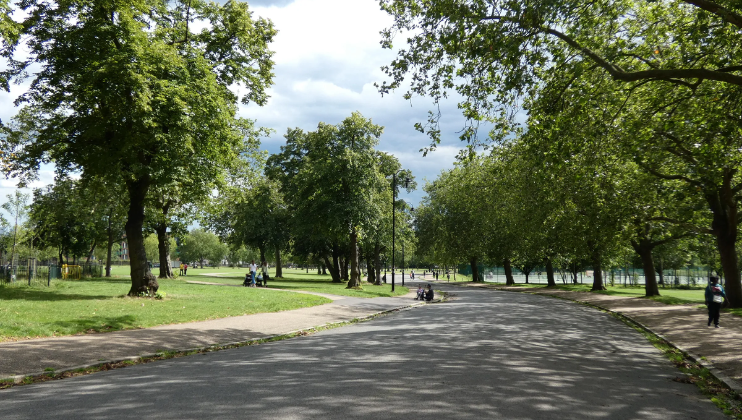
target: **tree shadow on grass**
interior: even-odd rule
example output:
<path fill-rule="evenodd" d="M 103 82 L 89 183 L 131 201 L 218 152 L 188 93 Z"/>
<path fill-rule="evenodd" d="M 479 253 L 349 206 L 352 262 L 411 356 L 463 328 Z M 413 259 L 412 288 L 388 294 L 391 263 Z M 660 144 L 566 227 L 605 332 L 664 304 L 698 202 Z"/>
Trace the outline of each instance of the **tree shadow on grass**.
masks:
<path fill-rule="evenodd" d="M 63 330 L 70 331 L 75 331 L 91 333 L 96 332 L 107 332 L 127 329 L 131 329 L 135 327 L 136 318 L 131 315 L 124 315 L 120 316 L 97 316 L 87 317 L 83 319 L 77 319 L 66 321 L 59 321 L 52 324 Z"/>
<path fill-rule="evenodd" d="M 6 288 L 0 287 L 0 300 L 18 300 L 41 301 L 62 301 L 85 300 L 97 300 L 112 299 L 116 296 L 106 295 L 89 295 L 60 293 L 59 291 L 28 288 Z"/>

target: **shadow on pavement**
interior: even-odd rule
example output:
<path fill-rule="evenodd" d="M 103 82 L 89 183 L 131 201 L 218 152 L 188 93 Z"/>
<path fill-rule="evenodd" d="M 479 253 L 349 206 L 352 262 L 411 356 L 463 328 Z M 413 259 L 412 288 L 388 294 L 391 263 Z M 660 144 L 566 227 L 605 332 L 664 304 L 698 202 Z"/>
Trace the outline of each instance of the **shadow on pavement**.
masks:
<path fill-rule="evenodd" d="M 368 322 L 296 339 L 194 356 L 44 384 L 14 388 L 0 394 L 0 409 L 6 418 L 82 418 L 113 419 L 133 417 L 171 419 L 199 418 L 348 419 L 418 418 L 483 419 L 722 419 L 726 417 L 692 385 L 671 380 L 681 374 L 635 331 L 610 316 L 576 304 L 538 296 L 476 290 L 457 290 L 458 300 L 407 311 Z"/>

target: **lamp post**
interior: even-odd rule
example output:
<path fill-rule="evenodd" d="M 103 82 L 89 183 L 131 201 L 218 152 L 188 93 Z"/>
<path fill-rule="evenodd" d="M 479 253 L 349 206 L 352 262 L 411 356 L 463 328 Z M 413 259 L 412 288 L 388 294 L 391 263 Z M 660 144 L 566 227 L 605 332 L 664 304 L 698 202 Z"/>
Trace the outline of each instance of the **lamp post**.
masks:
<path fill-rule="evenodd" d="M 395 274 L 396 268 L 395 264 L 396 238 L 396 226 L 395 207 L 397 194 L 396 185 L 396 175 L 403 169 L 401 169 L 393 173 L 393 177 L 392 188 L 393 192 L 392 209 L 393 232 L 392 245 L 392 293 L 395 289 Z M 410 181 L 409 176 L 405 180 L 405 186 L 408 186 Z M 403 273 L 403 277 L 402 281 L 404 286 L 404 273 Z"/>

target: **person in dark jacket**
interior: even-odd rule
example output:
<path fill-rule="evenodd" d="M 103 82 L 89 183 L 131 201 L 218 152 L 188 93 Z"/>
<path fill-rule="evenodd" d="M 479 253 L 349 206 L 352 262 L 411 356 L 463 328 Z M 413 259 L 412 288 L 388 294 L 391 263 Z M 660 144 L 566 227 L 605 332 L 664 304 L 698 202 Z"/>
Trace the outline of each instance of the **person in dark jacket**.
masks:
<path fill-rule="evenodd" d="M 432 301 L 434 297 L 434 292 L 431 285 L 429 283 L 425 292 L 425 300 L 428 301 Z"/>
<path fill-rule="evenodd" d="M 710 326 L 713 321 L 716 328 L 719 328 L 719 324 L 720 310 L 726 296 L 723 287 L 718 282 L 718 277 L 710 277 L 710 283 L 705 290 L 705 301 L 708 308 L 709 317 L 707 326 Z"/>

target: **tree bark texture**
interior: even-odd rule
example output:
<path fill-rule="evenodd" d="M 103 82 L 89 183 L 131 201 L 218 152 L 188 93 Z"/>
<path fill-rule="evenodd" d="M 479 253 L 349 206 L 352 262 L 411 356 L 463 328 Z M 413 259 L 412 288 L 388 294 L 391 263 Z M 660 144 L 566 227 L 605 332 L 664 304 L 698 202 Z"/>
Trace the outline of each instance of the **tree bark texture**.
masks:
<path fill-rule="evenodd" d="M 505 258 L 504 261 L 504 268 L 506 279 L 506 285 L 514 285 L 515 283 L 512 273 L 512 269 L 511 262 L 509 258 Z"/>
<path fill-rule="evenodd" d="M 713 215 L 712 224 L 712 231 L 715 236 L 725 281 L 726 296 L 732 308 L 742 308 L 742 286 L 736 247 L 738 223 L 738 204 L 735 198 L 735 193 L 731 186 L 732 172 L 726 171 L 722 187 L 710 194 L 705 195 Z"/>
<path fill-rule="evenodd" d="M 554 287 L 556 286 L 555 282 L 553 265 L 551 259 L 547 257 L 546 262 L 545 266 L 546 264 L 547 287 Z"/>
<path fill-rule="evenodd" d="M 142 230 L 145 216 L 144 209 L 145 198 L 148 191 L 150 182 L 149 177 L 143 177 L 136 180 L 130 181 L 126 183 L 128 193 L 130 198 L 127 221 L 125 227 L 126 232 L 130 258 L 131 287 L 129 293 L 130 296 L 136 296 L 142 293 L 154 293 L 159 287 L 155 276 L 150 271 L 148 266 L 144 244 L 144 239 Z"/>
<path fill-rule="evenodd" d="M 332 248 L 332 259 L 333 257 L 332 265 L 330 269 L 333 280 L 333 282 L 342 282 L 341 269 L 341 264 L 339 260 L 340 256 L 339 251 L 337 244 L 334 244 Z M 328 268 L 330 265 L 328 263 Z"/>
<path fill-rule="evenodd" d="M 382 285 L 381 276 L 381 270 L 380 245 L 376 242 L 374 249 L 374 258 L 375 280 L 375 285 Z"/>
<path fill-rule="evenodd" d="M 347 288 L 353 288 L 360 287 L 360 266 L 359 262 L 358 241 L 358 235 L 356 229 L 352 227 L 350 235 L 350 254 L 349 258 L 350 272 L 350 277 L 348 283 Z"/>
<path fill-rule="evenodd" d="M 472 273 L 472 281 L 477 282 L 479 281 L 479 274 L 478 270 L 477 257 L 472 257 L 470 258 L 470 262 Z"/>
<path fill-rule="evenodd" d="M 276 258 L 275 265 L 276 263 L 275 277 L 279 278 L 283 278 L 282 269 L 281 251 L 279 247 L 276 247 L 275 252 L 275 260 Z"/>
<path fill-rule="evenodd" d="M 330 273 L 332 280 L 332 281 L 337 283 L 341 282 L 339 275 L 339 272 L 334 265 L 330 262 L 328 257 L 324 255 L 325 264 Z"/>
<path fill-rule="evenodd" d="M 632 246 L 641 259 L 645 277 L 645 296 L 658 296 L 660 295 L 657 283 L 652 251 L 654 247 L 648 240 L 641 240 L 638 242 L 632 240 Z"/>
<path fill-rule="evenodd" d="M 158 224 L 155 229 L 157 235 L 158 241 L 159 263 L 160 263 L 159 272 L 159 278 L 174 278 L 170 262 L 170 247 L 169 238 L 167 232 L 167 226 L 164 222 Z"/>
<path fill-rule="evenodd" d="M 594 249 L 591 253 L 591 257 L 593 268 L 593 285 L 590 291 L 595 291 L 606 290 L 603 282 L 602 263 L 601 255 L 599 251 Z"/>
<path fill-rule="evenodd" d="M 107 252 L 105 272 L 106 272 L 105 277 L 111 277 L 112 249 L 114 242 L 112 223 L 111 219 L 111 215 L 112 211 L 110 211 L 109 214 L 107 229 Z"/>

